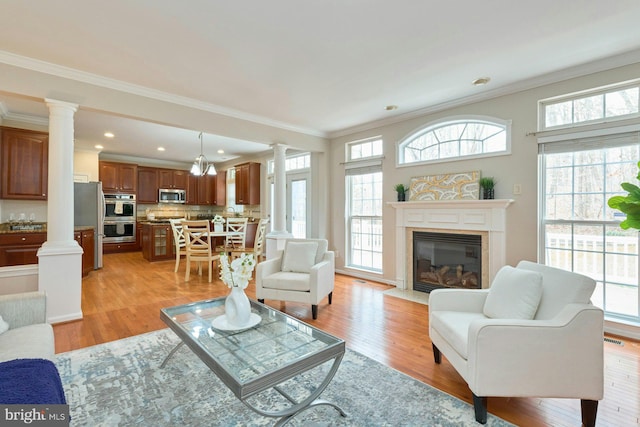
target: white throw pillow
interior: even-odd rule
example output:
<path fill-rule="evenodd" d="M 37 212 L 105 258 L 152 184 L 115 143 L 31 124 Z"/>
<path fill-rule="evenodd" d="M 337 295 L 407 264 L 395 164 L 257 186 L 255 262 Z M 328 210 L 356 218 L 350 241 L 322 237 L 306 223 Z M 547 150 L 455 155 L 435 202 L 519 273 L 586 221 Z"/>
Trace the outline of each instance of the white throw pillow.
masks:
<path fill-rule="evenodd" d="M 514 268 L 510 266 L 504 266 L 496 275 L 492 284 L 485 302 L 483 311 L 485 315 L 490 318 L 507 319 L 525 319 L 529 320 L 534 318 L 536 312 L 542 296 L 542 275 L 537 272 Z"/>
<path fill-rule="evenodd" d="M 9 324 L 5 321 L 3 319 L 1 315 L 0 318 L 0 334 L 4 333 L 5 332 L 9 329 Z"/>
<path fill-rule="evenodd" d="M 304 273 L 309 273 L 312 267 L 315 263 L 315 259 L 318 247 L 318 242 L 300 242 L 288 241 L 286 245 L 284 252 L 282 264 L 282 271 Z"/>

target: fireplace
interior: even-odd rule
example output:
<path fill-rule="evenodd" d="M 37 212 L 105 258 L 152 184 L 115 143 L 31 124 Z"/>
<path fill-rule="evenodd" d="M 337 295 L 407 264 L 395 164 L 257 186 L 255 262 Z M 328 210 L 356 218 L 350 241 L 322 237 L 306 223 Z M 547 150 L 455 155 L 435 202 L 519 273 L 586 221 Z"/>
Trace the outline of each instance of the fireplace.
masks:
<path fill-rule="evenodd" d="M 482 236 L 471 234 L 457 234 L 434 232 L 413 231 L 413 291 L 429 292 L 439 288 L 461 288 L 478 289 L 482 287 Z"/>
<path fill-rule="evenodd" d="M 480 266 L 478 273 L 478 287 L 488 288 L 493 278 L 500 268 L 506 264 L 506 234 L 507 208 L 514 200 L 494 199 L 490 200 L 469 200 L 388 202 L 395 209 L 396 241 L 395 255 L 396 275 L 395 283 L 398 288 L 413 291 L 416 265 L 413 258 L 414 251 L 413 232 L 421 232 L 479 236 L 481 243 L 477 261 Z M 457 278 L 458 264 L 462 264 L 462 276 L 472 264 L 465 249 L 465 262 L 457 261 L 447 264 L 448 268 L 447 272 L 454 270 Z M 432 258 L 430 263 L 438 265 L 443 263 Z M 472 250 L 467 253 L 472 256 Z M 420 267 L 427 267 L 423 263 Z M 446 273 L 442 269 L 441 274 Z"/>

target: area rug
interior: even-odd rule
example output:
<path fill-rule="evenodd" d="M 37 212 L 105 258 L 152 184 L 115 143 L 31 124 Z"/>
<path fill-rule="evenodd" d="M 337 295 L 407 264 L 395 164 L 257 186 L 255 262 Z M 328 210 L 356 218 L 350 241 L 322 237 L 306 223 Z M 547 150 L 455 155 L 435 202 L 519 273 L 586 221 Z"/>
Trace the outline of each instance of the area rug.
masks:
<path fill-rule="evenodd" d="M 180 340 L 169 328 L 117 341 L 65 353 L 58 354 L 56 364 L 60 372 L 70 410 L 71 426 L 260 426 L 273 425 L 276 419 L 258 415 L 238 400 L 195 354 L 185 346 L 178 350 L 164 368 L 160 368 L 162 361 Z M 354 351 L 348 349 L 338 371 L 321 398 L 337 404 L 348 414 L 342 418 L 333 407 L 319 406 L 298 414 L 286 425 L 299 426 L 477 426 L 472 406 Z M 487 426 L 512 426 L 508 423 L 489 414 Z"/>

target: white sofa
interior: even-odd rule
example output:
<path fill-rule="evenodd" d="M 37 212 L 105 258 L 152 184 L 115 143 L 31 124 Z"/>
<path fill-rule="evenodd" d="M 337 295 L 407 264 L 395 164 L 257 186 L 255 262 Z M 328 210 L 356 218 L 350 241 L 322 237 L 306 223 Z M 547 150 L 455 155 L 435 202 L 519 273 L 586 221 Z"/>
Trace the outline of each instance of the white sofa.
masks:
<path fill-rule="evenodd" d="M 16 294 L 0 295 L 0 315 L 4 321 L 8 323 L 9 329 L 5 332 L 0 334 L 0 362 L 16 359 L 43 359 L 54 360 L 55 349 L 53 329 L 46 319 L 46 298 L 45 293 L 36 291 Z"/>
<path fill-rule="evenodd" d="M 472 392 L 477 422 L 486 423 L 486 398 L 491 396 L 512 397 L 581 398 L 583 423 L 586 427 L 595 425 L 598 401 L 603 398 L 604 380 L 603 311 L 589 303 L 596 281 L 586 276 L 522 260 L 516 268 L 506 266 L 498 272 L 490 289 L 475 290 L 461 289 L 440 289 L 431 292 L 429 300 L 429 333 L 433 346 L 435 362 L 440 363 L 442 353 L 468 384 Z"/>

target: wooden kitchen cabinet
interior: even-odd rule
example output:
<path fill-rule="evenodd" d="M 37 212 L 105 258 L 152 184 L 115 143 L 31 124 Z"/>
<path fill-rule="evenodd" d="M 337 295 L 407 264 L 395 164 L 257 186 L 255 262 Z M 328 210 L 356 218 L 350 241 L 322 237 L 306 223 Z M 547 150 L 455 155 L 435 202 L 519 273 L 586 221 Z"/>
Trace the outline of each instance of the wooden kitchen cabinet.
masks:
<path fill-rule="evenodd" d="M 206 175 L 198 178 L 198 205 L 212 205 L 214 200 L 215 195 L 216 183 L 216 175 Z"/>
<path fill-rule="evenodd" d="M 187 189 L 187 179 L 189 174 L 188 171 L 183 170 L 165 169 L 158 169 L 158 188 L 167 189 Z"/>
<path fill-rule="evenodd" d="M 143 257 L 149 261 L 155 261 L 171 259 L 175 257 L 174 243 L 173 239 L 172 230 L 170 224 L 149 224 L 147 223 L 142 225 L 142 247 Z"/>
<path fill-rule="evenodd" d="M 42 245 L 46 240 L 46 232 L 31 232 L 27 233 L 14 233 L 0 234 L 0 267 L 19 265 L 38 264 L 37 252 Z"/>
<path fill-rule="evenodd" d="M 121 242 L 119 243 L 103 243 L 103 253 L 107 254 L 112 253 L 116 253 L 136 251 L 141 250 L 137 242 Z"/>
<path fill-rule="evenodd" d="M 226 171 L 221 171 L 216 175 L 213 176 L 209 175 L 201 176 L 188 175 L 187 195 L 187 199 L 186 203 L 192 205 L 205 205 L 226 206 Z"/>
<path fill-rule="evenodd" d="M 0 127 L 0 140 L 1 174 L 0 197 L 4 199 L 47 200 L 48 182 L 48 133 L 4 127 Z"/>
<path fill-rule="evenodd" d="M 199 187 L 199 178 L 201 177 L 189 174 L 187 179 L 186 200 L 186 205 L 197 205 L 199 200 L 199 195 L 198 191 Z"/>
<path fill-rule="evenodd" d="M 248 248 L 253 248 L 255 243 L 255 239 L 258 225 L 260 223 L 256 222 L 249 222 L 247 225 L 245 239 L 245 247 Z"/>
<path fill-rule="evenodd" d="M 255 205 L 260 204 L 260 163 L 249 162 L 241 164 L 235 166 L 236 173 L 235 180 L 236 204 L 243 205 Z"/>
<path fill-rule="evenodd" d="M 74 238 L 83 249 L 82 262 L 82 275 L 83 277 L 87 275 L 94 270 L 95 254 L 95 232 L 92 228 L 91 230 L 87 230 L 79 231 L 74 232 Z"/>
<path fill-rule="evenodd" d="M 99 177 L 102 182 L 103 191 L 106 193 L 137 193 L 137 180 L 138 176 L 136 164 L 99 161 Z"/>
<path fill-rule="evenodd" d="M 227 193 L 226 186 L 226 170 L 224 171 L 219 171 L 215 177 L 215 191 L 213 199 L 213 205 L 220 206 L 226 206 L 226 197 Z"/>
<path fill-rule="evenodd" d="M 148 203 L 152 204 L 158 202 L 158 189 L 160 188 L 158 185 L 158 171 L 156 168 L 144 167 L 138 167 L 138 184 L 137 199 L 138 203 Z"/>

